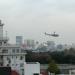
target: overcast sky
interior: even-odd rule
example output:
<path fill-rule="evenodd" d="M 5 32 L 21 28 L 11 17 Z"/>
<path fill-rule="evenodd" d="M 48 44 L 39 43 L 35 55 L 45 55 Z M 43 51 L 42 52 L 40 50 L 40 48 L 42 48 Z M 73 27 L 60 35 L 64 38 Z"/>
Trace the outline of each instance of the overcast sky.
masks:
<path fill-rule="evenodd" d="M 75 43 L 75 0 L 0 0 L 0 18 L 5 25 L 4 28 L 4 35 L 6 30 L 7 32 L 8 30 L 8 35 L 10 39 L 11 44 L 12 43 L 15 43 L 15 37 L 16 35 L 20 35 L 23 36 L 23 39 L 33 39 L 38 41 L 55 40 L 56 42 L 63 43 Z M 44 32 L 52 33 L 53 32 L 56 31 L 60 36 L 59 38 L 55 38 L 49 37 L 44 35 Z"/>

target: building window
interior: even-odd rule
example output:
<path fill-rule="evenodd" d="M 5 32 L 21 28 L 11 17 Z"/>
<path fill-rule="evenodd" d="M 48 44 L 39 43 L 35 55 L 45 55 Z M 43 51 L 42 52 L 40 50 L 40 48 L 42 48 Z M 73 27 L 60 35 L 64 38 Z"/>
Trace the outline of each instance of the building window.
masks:
<path fill-rule="evenodd" d="M 25 65 L 22 63 L 21 62 L 20 67 L 23 67 Z"/>
<path fill-rule="evenodd" d="M 21 53 L 23 53 L 23 49 L 21 49 Z"/>
<path fill-rule="evenodd" d="M 16 49 L 16 53 L 19 53 L 19 49 Z"/>
<path fill-rule="evenodd" d="M 14 64 L 11 65 L 14 66 Z"/>
<path fill-rule="evenodd" d="M 22 75 L 24 75 L 24 69 L 21 69 Z"/>
<path fill-rule="evenodd" d="M 21 53 L 26 53 L 26 51 L 22 49 L 21 48 Z"/>
<path fill-rule="evenodd" d="M 16 58 L 17 60 L 17 55 Z"/>
<path fill-rule="evenodd" d="M 23 56 L 22 57 L 21 55 L 20 60 L 23 60 Z"/>
<path fill-rule="evenodd" d="M 12 49 L 12 53 L 15 53 L 15 49 Z"/>
<path fill-rule="evenodd" d="M 8 63 L 7 66 L 10 66 Z"/>
<path fill-rule="evenodd" d="M 3 48 L 2 53 L 8 53 L 8 50 L 4 49 Z"/>
<path fill-rule="evenodd" d="M 8 57 L 7 56 L 7 60 L 9 64 L 11 63 L 11 59 Z"/>
<path fill-rule="evenodd" d="M 18 66 L 18 64 L 15 65 Z"/>
<path fill-rule="evenodd" d="M 3 59 L 3 55 L 2 56 L 1 54 L 0 59 Z"/>
<path fill-rule="evenodd" d="M 0 47 L 2 44 L 2 42 L 0 42 Z"/>
<path fill-rule="evenodd" d="M 6 42 L 3 43 L 6 44 Z"/>
<path fill-rule="evenodd" d="M 13 60 L 13 55 L 12 58 Z"/>

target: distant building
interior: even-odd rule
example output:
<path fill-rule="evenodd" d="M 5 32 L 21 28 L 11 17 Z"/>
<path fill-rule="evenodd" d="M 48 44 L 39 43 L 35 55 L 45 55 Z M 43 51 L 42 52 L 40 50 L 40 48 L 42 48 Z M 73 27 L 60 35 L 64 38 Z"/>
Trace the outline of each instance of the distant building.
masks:
<path fill-rule="evenodd" d="M 55 51 L 55 42 L 53 41 L 47 41 L 47 51 Z"/>
<path fill-rule="evenodd" d="M 64 51 L 64 46 L 62 44 L 58 44 L 57 46 L 56 44 L 56 50 L 59 51 Z"/>
<path fill-rule="evenodd" d="M 68 49 L 71 48 L 71 45 L 64 44 L 63 47 L 64 45 L 64 49 Z"/>
<path fill-rule="evenodd" d="M 24 40 L 24 44 L 25 44 L 27 49 L 30 50 L 34 50 L 35 48 L 35 41 L 30 39 L 26 40 Z"/>
<path fill-rule="evenodd" d="M 23 37 L 21 36 L 16 36 L 16 44 L 18 45 L 22 45 Z"/>

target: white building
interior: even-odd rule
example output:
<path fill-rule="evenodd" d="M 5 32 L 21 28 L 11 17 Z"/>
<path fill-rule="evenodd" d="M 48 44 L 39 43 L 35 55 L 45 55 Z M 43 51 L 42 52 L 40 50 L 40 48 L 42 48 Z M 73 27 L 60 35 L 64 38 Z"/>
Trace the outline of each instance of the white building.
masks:
<path fill-rule="evenodd" d="M 0 66 L 10 66 L 12 69 L 14 69 L 20 73 L 21 72 L 20 67 L 19 67 L 21 63 L 25 62 L 25 55 L 26 55 L 26 53 L 24 49 L 21 48 L 19 45 L 12 45 L 12 44 L 8 44 L 8 38 L 7 37 L 3 37 L 3 24 L 1 23 L 1 20 L 0 20 Z M 19 67 L 19 68 L 18 68 Z M 21 75 L 21 74 L 20 74 Z"/>
<path fill-rule="evenodd" d="M 26 63 L 25 61 L 24 66 L 24 75 L 40 75 L 40 63 L 36 62 L 28 62 Z"/>

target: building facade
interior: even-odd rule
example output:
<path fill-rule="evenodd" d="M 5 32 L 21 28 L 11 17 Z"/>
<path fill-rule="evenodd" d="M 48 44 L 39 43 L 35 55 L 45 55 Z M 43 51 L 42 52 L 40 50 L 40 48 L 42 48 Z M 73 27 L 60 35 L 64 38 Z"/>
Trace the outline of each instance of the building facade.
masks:
<path fill-rule="evenodd" d="M 3 37 L 3 26 L 5 26 L 1 23 L 1 19 L 0 21 L 0 66 L 7 66 L 12 67 L 10 68 L 17 71 L 17 72 L 21 73 L 20 67 L 21 63 L 25 62 L 25 57 L 26 53 L 24 49 L 20 48 L 22 47 L 18 45 L 8 44 L 8 40 L 10 40 L 6 37 Z M 20 75 L 21 75 L 22 74 L 20 74 Z"/>

